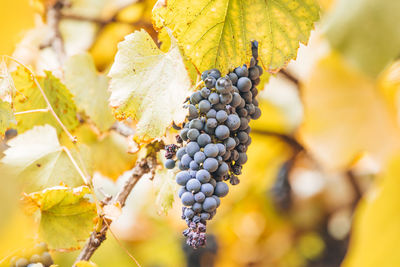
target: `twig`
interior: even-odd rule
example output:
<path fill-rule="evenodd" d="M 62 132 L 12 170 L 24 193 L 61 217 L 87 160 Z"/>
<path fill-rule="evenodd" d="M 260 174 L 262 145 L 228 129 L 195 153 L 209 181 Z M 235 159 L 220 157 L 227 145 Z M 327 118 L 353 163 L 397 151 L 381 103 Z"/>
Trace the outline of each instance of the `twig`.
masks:
<path fill-rule="evenodd" d="M 271 136 L 276 137 L 280 139 L 289 145 L 297 151 L 305 151 L 305 149 L 296 139 L 296 138 L 290 135 L 274 132 L 265 130 L 253 129 L 252 129 L 251 133 L 255 133 L 258 134 Z"/>
<path fill-rule="evenodd" d="M 70 139 L 72 143 L 76 143 L 77 141 L 76 137 L 75 137 L 70 133 L 66 127 L 61 121 L 57 114 L 55 112 L 51 105 L 51 104 L 40 84 L 36 78 L 34 72 L 27 66 L 18 60 L 11 56 L 5 55 L 4 56 L 10 59 L 19 64 L 28 70 L 35 84 L 39 90 L 43 97 L 47 105 L 47 108 L 53 116 L 57 122 Z"/>
<path fill-rule="evenodd" d="M 296 78 L 293 74 L 289 72 L 285 69 L 282 69 L 278 72 L 281 74 L 287 79 L 292 82 L 298 87 L 300 86 L 300 82 L 298 78 Z"/>
<path fill-rule="evenodd" d="M 357 179 L 353 171 L 352 170 L 348 170 L 346 173 L 346 175 L 351 186 L 355 194 L 355 198 L 353 202 L 353 208 L 354 210 L 357 205 L 357 204 L 362 197 L 363 193 L 357 181 Z"/>
<path fill-rule="evenodd" d="M 43 109 L 36 109 L 23 111 L 19 112 L 15 112 L 14 115 L 20 115 L 24 114 L 35 113 L 47 112 L 51 111 L 47 108 Z"/>
<path fill-rule="evenodd" d="M 61 18 L 61 11 L 64 6 L 64 1 L 62 0 L 58 0 L 57 2 L 48 9 L 46 19 L 47 17 L 47 23 L 49 27 L 53 30 L 53 35 L 50 41 L 51 46 L 57 54 L 60 65 L 63 65 L 66 59 L 66 57 L 63 39 L 60 30 L 59 26 Z"/>
<path fill-rule="evenodd" d="M 147 156 L 149 157 L 138 160 L 134 168 L 131 176 L 117 194 L 113 200 L 107 199 L 101 203 L 106 205 L 112 202 L 115 203 L 119 203 L 121 207 L 124 207 L 127 199 L 132 190 L 142 176 L 148 173 L 153 173 L 156 165 L 156 159 L 154 155 Z M 80 261 L 88 261 L 97 249 L 102 243 L 106 238 L 106 234 L 112 221 L 110 219 L 106 219 L 104 216 L 100 216 L 101 221 L 97 230 L 93 231 L 86 244 L 78 257 L 75 262 L 76 263 Z"/>

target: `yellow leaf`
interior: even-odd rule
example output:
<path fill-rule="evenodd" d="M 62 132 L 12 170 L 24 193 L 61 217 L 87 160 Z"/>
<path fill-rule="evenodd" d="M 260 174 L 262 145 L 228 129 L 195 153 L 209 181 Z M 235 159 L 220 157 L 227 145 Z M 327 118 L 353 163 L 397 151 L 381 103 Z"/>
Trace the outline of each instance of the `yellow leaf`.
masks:
<path fill-rule="evenodd" d="M 256 0 L 251 2 L 240 0 L 218 0 L 214 1 L 202 0 L 197 1 L 177 0 L 169 0 L 166 7 L 157 7 L 153 12 L 156 27 L 160 28 L 165 26 L 173 30 L 174 35 L 178 40 L 187 55 L 199 70 L 203 71 L 214 67 L 219 69 L 223 74 L 244 63 L 249 63 L 251 56 L 251 41 L 255 40 L 259 41 L 259 51 L 260 59 L 264 69 L 274 72 L 280 69 L 296 56 L 299 43 L 306 43 L 315 21 L 319 19 L 319 7 L 314 0 L 299 1 L 277 0 Z"/>
<path fill-rule="evenodd" d="M 136 128 L 135 138 L 140 142 L 148 142 L 156 138 L 164 136 L 166 130 L 173 122 L 180 123 L 185 119 L 186 112 L 183 107 L 183 103 L 188 95 L 191 83 L 184 65 L 182 59 L 178 46 L 173 43 L 168 53 L 163 53 L 156 45 L 148 33 L 142 30 L 126 36 L 124 41 L 118 44 L 118 51 L 113 65 L 109 74 L 111 78 L 110 87 L 111 92 L 110 105 L 115 108 L 116 117 L 123 119 L 130 117 L 138 121 Z"/>
<path fill-rule="evenodd" d="M 50 248 L 57 249 L 74 249 L 79 248 L 80 242 L 85 241 L 94 227 L 94 219 L 96 215 L 96 205 L 90 201 L 88 195 L 93 193 L 88 187 L 84 186 L 75 188 L 71 188 L 60 186 L 48 188 L 42 191 L 29 194 L 24 196 L 24 202 L 30 207 L 36 206 L 41 212 L 40 223 L 40 232 L 42 239 L 47 242 Z"/>
<path fill-rule="evenodd" d="M 11 126 L 9 125 L 16 123 L 11 106 L 9 103 L 4 101 L 0 99 L 0 136 L 3 135 L 4 135 L 5 131 Z"/>
<path fill-rule="evenodd" d="M 105 76 L 97 73 L 92 57 L 88 54 L 81 54 L 70 57 L 66 64 L 65 71 L 65 77 L 66 85 L 71 91 L 75 95 L 74 98 L 79 108 L 85 111 L 85 112 L 97 126 L 102 131 L 109 129 L 115 119 L 112 114 L 111 110 L 108 106 L 108 101 L 109 93 L 107 90 L 109 79 Z"/>
<path fill-rule="evenodd" d="M 368 194 L 361 202 L 357 208 L 353 227 L 354 231 L 351 239 L 349 251 L 342 266 L 345 267 L 374 267 L 378 266 L 393 267 L 400 265 L 400 255 L 397 251 L 400 238 L 400 215 L 399 211 L 400 205 L 400 156 L 396 156 L 389 164 L 380 178 L 378 184 L 375 189 Z"/>
<path fill-rule="evenodd" d="M 299 134 L 305 144 L 315 157 L 327 168 L 345 168 L 361 153 L 368 152 L 378 161 L 384 160 L 399 147 L 399 130 L 394 117 L 382 95 L 377 89 L 377 85 L 367 77 L 347 65 L 339 55 L 333 54 L 321 60 L 316 66 L 309 80 L 305 82 L 302 88 L 302 96 L 304 104 L 304 122 L 300 129 Z"/>
<path fill-rule="evenodd" d="M 94 263 L 90 261 L 80 261 L 75 264 L 76 266 L 77 267 L 96 267 L 98 266 Z"/>
<path fill-rule="evenodd" d="M 64 125 L 70 130 L 78 126 L 79 122 L 76 114 L 77 110 L 71 94 L 64 84 L 50 72 L 46 71 L 46 77 L 37 77 L 38 80 L 42 88 L 52 107 Z M 47 107 L 47 105 L 39 89 L 35 84 L 29 72 L 24 68 L 20 67 L 16 71 L 12 73 L 12 76 L 16 90 L 16 95 L 13 102 L 14 106 L 16 112 L 27 111 L 35 109 L 43 109 Z M 55 119 L 49 112 L 45 113 L 41 112 L 42 113 L 31 113 L 19 115 L 17 119 L 18 123 L 18 130 L 22 132 L 31 128 L 36 125 L 53 124 L 60 132 L 61 129 Z"/>
<path fill-rule="evenodd" d="M 57 136 L 56 130 L 48 125 L 43 126 L 36 126 L 31 130 L 19 135 L 8 142 L 9 148 L 4 152 L 5 156 L 1 159 L 0 164 L 1 169 L 0 173 L 10 179 L 18 179 L 22 186 L 25 192 L 32 192 L 44 189 L 51 186 L 56 186 L 62 183 L 71 186 L 78 186 L 83 184 L 83 179 L 74 167 L 70 159 L 60 145 Z"/>

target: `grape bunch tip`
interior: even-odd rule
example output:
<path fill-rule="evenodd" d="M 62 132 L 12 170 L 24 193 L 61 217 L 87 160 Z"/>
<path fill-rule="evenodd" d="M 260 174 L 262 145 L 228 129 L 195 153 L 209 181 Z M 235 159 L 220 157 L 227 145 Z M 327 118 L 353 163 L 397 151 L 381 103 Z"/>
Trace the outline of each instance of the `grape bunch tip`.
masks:
<path fill-rule="evenodd" d="M 205 70 L 201 76 L 205 86 L 191 95 L 186 106 L 188 112 L 187 119 L 177 138 L 178 145 L 172 144 L 166 146 L 165 167 L 171 170 L 177 166 L 180 170 L 176 176 L 176 181 L 181 187 L 178 194 L 184 207 L 182 209 L 182 217 L 189 227 L 182 233 L 187 239 L 187 244 L 194 248 L 203 247 L 206 243 L 206 227 L 207 221 L 213 219 L 220 204 L 220 199 L 228 194 L 229 188 L 226 181 L 233 185 L 237 185 L 240 181 L 238 177 L 242 171 L 242 167 L 247 161 L 247 149 L 251 142 L 249 122 L 253 119 L 257 119 L 262 115 L 256 97 L 259 91 L 256 87 L 259 83 L 263 70 L 258 64 L 258 42 L 252 42 L 252 56 L 249 66 L 244 65 L 238 67 L 223 77 L 218 69 Z"/>

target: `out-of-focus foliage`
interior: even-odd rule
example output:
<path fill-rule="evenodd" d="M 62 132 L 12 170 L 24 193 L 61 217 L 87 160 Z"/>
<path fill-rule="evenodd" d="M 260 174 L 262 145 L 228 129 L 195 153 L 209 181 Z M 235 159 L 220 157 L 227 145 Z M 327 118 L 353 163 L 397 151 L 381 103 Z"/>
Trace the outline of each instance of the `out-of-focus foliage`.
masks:
<path fill-rule="evenodd" d="M 333 47 L 343 53 L 348 60 L 369 75 L 375 77 L 391 62 L 400 54 L 400 28 L 395 26 L 398 22 L 397 16 L 400 12 L 400 2 L 391 0 L 358 0 L 354 1 L 338 0 L 334 9 L 328 16 L 326 33 L 329 41 Z"/>
<path fill-rule="evenodd" d="M 313 27 L 314 23 L 319 17 L 319 8 L 314 0 L 287 2 L 289 1 L 254 1 L 250 4 L 238 0 L 198 1 L 175 0 L 166 2 L 166 7 L 159 4 L 154 11 L 155 24 L 158 28 L 165 27 L 171 28 L 186 54 L 200 71 L 213 68 L 217 68 L 225 74 L 230 70 L 244 63 L 249 63 L 251 55 L 251 41 L 255 40 L 259 41 L 259 53 L 261 62 L 264 68 L 270 71 L 277 71 L 285 65 L 296 56 L 299 43 L 307 43 L 310 31 Z"/>
<path fill-rule="evenodd" d="M 398 225 L 400 221 L 400 216 L 398 212 L 400 204 L 400 196 L 399 192 L 400 184 L 399 176 L 400 172 L 400 157 L 396 155 L 390 162 L 381 176 L 377 178 L 376 187 L 367 194 L 360 204 L 357 211 L 353 228 L 354 232 L 351 241 L 351 248 L 346 260 L 343 265 L 344 267 L 373 266 L 396 266 L 400 261 L 400 255 L 395 252 L 398 245 L 399 231 Z"/>
<path fill-rule="evenodd" d="M 8 1 L 4 0 L 0 2 L 0 21 L 2 25 L 0 28 L 0 35 L 2 38 L 0 44 L 0 55 L 6 54 L 10 55 L 13 51 L 15 49 L 15 45 L 22 39 L 24 33 L 30 28 L 34 26 L 34 22 L 35 12 L 34 8 L 30 5 L 29 0 L 13 0 L 11 5 Z"/>
<path fill-rule="evenodd" d="M 7 102 L 0 99 L 0 135 L 4 135 L 5 132 L 11 125 L 16 123 L 14 115 L 11 108 L 11 104 Z"/>
<path fill-rule="evenodd" d="M 399 146 L 399 139 L 400 133 L 393 113 L 391 113 L 385 100 L 381 94 L 377 83 L 346 64 L 338 54 L 332 54 L 318 62 L 310 78 L 302 87 L 302 96 L 305 106 L 305 113 L 304 122 L 300 130 L 300 134 L 305 143 L 318 160 L 326 166 L 335 169 L 348 167 L 360 155 L 365 152 L 371 153 L 374 158 L 384 162 Z"/>

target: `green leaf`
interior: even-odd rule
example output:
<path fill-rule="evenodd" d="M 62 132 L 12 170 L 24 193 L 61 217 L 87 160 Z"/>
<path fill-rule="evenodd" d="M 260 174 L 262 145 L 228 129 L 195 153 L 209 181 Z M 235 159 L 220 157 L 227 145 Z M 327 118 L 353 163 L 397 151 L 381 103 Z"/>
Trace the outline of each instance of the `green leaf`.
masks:
<path fill-rule="evenodd" d="M 59 79 L 53 76 L 51 72 L 46 71 L 46 77 L 37 77 L 38 80 L 53 109 L 67 129 L 71 130 L 78 126 L 79 122 L 76 115 L 76 107 L 71 94 L 65 86 L 61 83 Z M 18 112 L 39 109 L 43 109 L 47 107 L 46 103 L 41 93 L 35 84 L 29 72 L 24 68 L 20 67 L 16 71 L 12 73 L 12 76 L 16 90 L 16 95 L 13 102 L 15 111 Z M 45 113 L 41 112 L 42 113 L 31 113 L 19 115 L 18 120 L 18 129 L 20 133 L 31 128 L 36 125 L 50 124 L 57 127 L 59 133 L 61 129 L 53 117 L 49 112 Z"/>
<path fill-rule="evenodd" d="M 1 173 L 7 173 L 12 177 L 17 177 L 22 185 L 24 192 L 32 192 L 44 189 L 48 187 L 64 184 L 73 187 L 78 186 L 83 184 L 83 180 L 73 165 L 70 159 L 59 143 L 55 129 L 48 125 L 43 126 L 36 126 L 31 130 L 19 135 L 8 142 L 9 148 L 4 152 L 5 156 L 0 161 Z"/>
<path fill-rule="evenodd" d="M 0 135 L 4 135 L 5 132 L 10 126 L 11 125 L 16 123 L 11 106 L 9 103 L 4 101 L 0 99 Z"/>
<path fill-rule="evenodd" d="M 400 1 L 386 0 L 360 0 L 356 1 L 340 0 L 326 22 L 326 34 L 332 46 L 339 51 L 355 65 L 366 73 L 374 77 L 381 72 L 383 68 L 400 54 L 400 29 L 398 26 L 398 15 L 400 12 Z"/>
<path fill-rule="evenodd" d="M 111 82 L 110 85 L 111 94 L 110 101 L 111 106 L 115 108 L 116 118 L 123 119 L 130 117 L 138 121 L 136 128 L 136 134 L 135 138 L 140 142 L 148 142 L 165 134 L 166 130 L 173 122 L 180 123 L 185 119 L 186 112 L 183 108 L 183 103 L 188 95 L 191 83 L 184 65 L 178 46 L 173 41 L 169 50 L 167 53 L 162 52 L 156 45 L 148 33 L 143 30 L 137 31 L 125 37 L 125 40 L 119 43 L 115 61 L 110 71 Z"/>
<path fill-rule="evenodd" d="M 107 91 L 109 79 L 105 76 L 97 73 L 94 62 L 90 54 L 85 54 L 81 54 L 70 57 L 66 64 L 65 71 L 65 81 L 66 85 L 75 96 L 74 98 L 79 109 L 83 110 L 99 128 L 102 131 L 108 130 L 115 120 L 108 105 L 108 99 L 111 94 Z"/>
<path fill-rule="evenodd" d="M 79 248 L 80 242 L 87 239 L 94 226 L 94 219 L 96 215 L 96 205 L 90 199 L 88 195 L 93 193 L 88 187 L 84 186 L 73 188 L 59 186 L 32 193 L 25 196 L 24 201 L 26 205 L 25 208 L 30 212 L 35 212 L 38 208 L 41 214 L 39 231 L 41 236 L 51 249 L 75 249 Z"/>
<path fill-rule="evenodd" d="M 174 35 L 185 52 L 199 70 L 203 71 L 214 67 L 220 69 L 223 74 L 244 63 L 249 63 L 251 56 L 251 41 L 255 40 L 259 41 L 259 52 L 260 60 L 264 68 L 272 72 L 276 72 L 296 56 L 299 43 L 307 43 L 310 32 L 313 28 L 314 23 L 319 17 L 319 8 L 315 0 L 255 0 L 250 2 L 241 0 L 217 0 L 213 1 L 203 0 L 196 1 L 176 0 L 169 0 L 166 7 L 155 8 L 153 12 L 156 27 L 160 28 L 165 26 L 173 30 Z"/>

